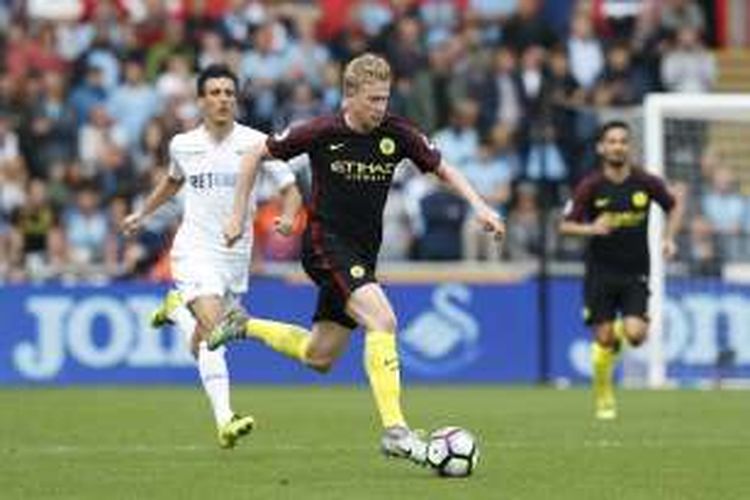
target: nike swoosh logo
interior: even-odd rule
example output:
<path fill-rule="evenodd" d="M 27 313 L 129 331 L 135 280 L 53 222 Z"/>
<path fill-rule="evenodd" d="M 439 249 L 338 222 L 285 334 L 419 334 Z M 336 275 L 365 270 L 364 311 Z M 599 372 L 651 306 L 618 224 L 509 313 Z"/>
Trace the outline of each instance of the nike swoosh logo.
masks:
<path fill-rule="evenodd" d="M 329 150 L 331 151 L 335 151 L 342 148 L 345 145 L 342 143 L 338 143 L 336 144 L 330 144 L 329 146 Z"/>
<path fill-rule="evenodd" d="M 608 205 L 610 201 L 609 199 L 596 199 L 594 203 L 596 208 L 599 208 L 604 207 Z"/>

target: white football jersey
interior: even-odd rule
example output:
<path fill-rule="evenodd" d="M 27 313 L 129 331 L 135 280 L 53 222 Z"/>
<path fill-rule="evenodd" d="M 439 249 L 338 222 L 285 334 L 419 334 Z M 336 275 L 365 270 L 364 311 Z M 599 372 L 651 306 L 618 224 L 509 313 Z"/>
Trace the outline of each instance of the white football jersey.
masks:
<path fill-rule="evenodd" d="M 235 188 L 243 155 L 255 148 L 262 147 L 267 137 L 260 131 L 235 123 L 231 133 L 219 143 L 214 140 L 203 125 L 184 133 L 176 135 L 170 142 L 169 151 L 170 158 L 169 175 L 176 179 L 184 179 L 184 208 L 183 217 L 172 247 L 172 256 L 189 255 L 207 258 L 249 259 L 251 254 L 252 236 L 251 226 L 255 211 L 256 195 L 254 187 L 248 202 L 248 220 L 240 239 L 230 248 L 225 245 L 222 230 L 232 210 Z M 287 166 L 275 163 L 274 168 L 265 168 L 265 173 L 271 175 L 279 189 L 294 182 L 294 176 Z"/>

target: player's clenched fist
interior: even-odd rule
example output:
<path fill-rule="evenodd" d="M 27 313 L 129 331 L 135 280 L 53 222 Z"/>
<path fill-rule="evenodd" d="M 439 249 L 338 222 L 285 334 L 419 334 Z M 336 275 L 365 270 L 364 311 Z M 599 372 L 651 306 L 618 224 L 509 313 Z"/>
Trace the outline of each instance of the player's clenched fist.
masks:
<path fill-rule="evenodd" d="M 497 212 L 489 208 L 484 208 L 484 207 L 477 211 L 476 216 L 480 224 L 486 232 L 489 232 L 494 234 L 495 239 L 499 240 L 503 238 L 505 234 L 505 223 Z"/>
<path fill-rule="evenodd" d="M 223 230 L 223 234 L 225 243 L 227 247 L 232 247 L 237 241 L 240 237 L 242 233 L 242 224 L 241 220 L 235 217 L 231 217 L 225 224 Z"/>

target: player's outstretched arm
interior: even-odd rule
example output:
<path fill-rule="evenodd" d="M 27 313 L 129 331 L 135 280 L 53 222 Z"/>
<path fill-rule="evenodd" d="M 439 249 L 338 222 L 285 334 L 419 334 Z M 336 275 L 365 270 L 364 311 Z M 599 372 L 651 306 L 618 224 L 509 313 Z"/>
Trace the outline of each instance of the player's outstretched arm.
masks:
<path fill-rule="evenodd" d="M 145 219 L 162 205 L 179 191 L 184 183 L 184 179 L 176 179 L 167 174 L 162 177 L 157 185 L 148 197 L 141 209 L 132 213 L 125 217 L 122 224 L 121 229 L 125 235 L 130 236 L 139 230 Z"/>
<path fill-rule="evenodd" d="M 226 222 L 223 231 L 226 245 L 230 247 L 234 245 L 241 235 L 246 220 L 248 200 L 257 175 L 258 167 L 262 158 L 267 155 L 267 149 L 264 143 L 246 153 L 242 159 L 238 180 L 235 188 L 232 213 Z"/>
<path fill-rule="evenodd" d="M 505 224 L 498 212 L 488 205 L 484 200 L 474 189 L 462 173 L 454 167 L 442 161 L 436 172 L 441 181 L 450 187 L 467 200 L 473 209 L 476 217 L 485 231 L 493 233 L 497 239 L 502 239 L 505 234 Z"/>
<path fill-rule="evenodd" d="M 275 230 L 280 234 L 284 236 L 289 236 L 292 232 L 295 219 L 302 205 L 302 196 L 295 182 L 281 188 L 280 193 L 282 200 L 282 214 L 274 220 Z"/>

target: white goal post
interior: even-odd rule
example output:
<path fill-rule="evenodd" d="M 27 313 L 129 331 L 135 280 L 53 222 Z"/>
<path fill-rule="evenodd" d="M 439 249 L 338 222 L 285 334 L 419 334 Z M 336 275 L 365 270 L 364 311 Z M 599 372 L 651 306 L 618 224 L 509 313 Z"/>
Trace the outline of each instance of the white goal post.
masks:
<path fill-rule="evenodd" d="M 669 177 L 666 149 L 667 137 L 666 121 L 670 119 L 731 122 L 740 121 L 746 124 L 750 123 L 750 94 L 651 94 L 645 99 L 643 133 L 644 161 L 646 169 L 661 176 Z M 644 382 L 650 388 L 659 388 L 669 385 L 664 348 L 664 331 L 663 314 L 665 299 L 665 265 L 661 252 L 661 241 L 664 219 L 660 210 L 652 208 L 649 231 L 649 243 L 651 250 L 651 295 L 650 312 L 652 320 L 649 343 L 647 343 L 648 359 Z M 745 139 L 750 143 L 750 136 Z"/>

